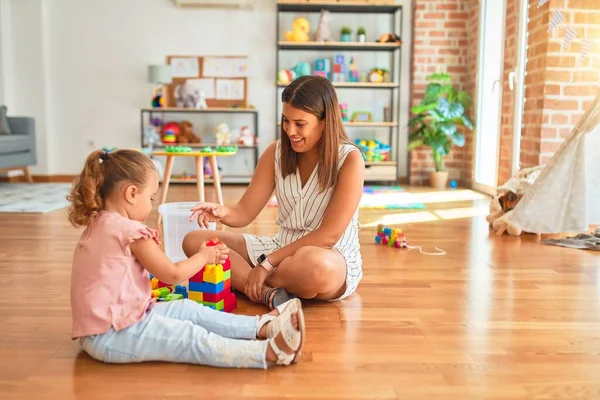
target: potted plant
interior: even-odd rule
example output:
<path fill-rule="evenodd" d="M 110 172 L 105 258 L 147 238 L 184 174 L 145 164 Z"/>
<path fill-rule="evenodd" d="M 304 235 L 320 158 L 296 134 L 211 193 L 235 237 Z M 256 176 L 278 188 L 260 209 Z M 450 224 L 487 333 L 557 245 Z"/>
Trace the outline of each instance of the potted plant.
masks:
<path fill-rule="evenodd" d="M 344 28 L 343 26 L 340 32 L 341 34 L 341 41 L 344 42 L 350 42 L 351 40 L 352 31 L 350 27 L 345 26 Z"/>
<path fill-rule="evenodd" d="M 366 32 L 365 28 L 361 26 L 357 30 L 358 41 L 361 43 L 367 42 L 366 41 Z"/>
<path fill-rule="evenodd" d="M 471 95 L 464 91 L 459 91 L 452 83 L 452 76 L 443 73 L 429 75 L 427 78 L 430 82 L 426 88 L 424 97 L 419 104 L 413 107 L 411 111 L 415 116 L 410 120 L 409 127 L 413 130 L 409 137 L 408 151 L 424 145 L 431 148 L 436 169 L 430 173 L 431 185 L 436 188 L 445 188 L 448 180 L 448 173 L 445 169 L 444 158 L 451 151 L 453 144 L 461 148 L 465 143 L 465 136 L 459 131 L 463 129 L 474 130 L 474 124 L 467 111 L 472 101 Z"/>

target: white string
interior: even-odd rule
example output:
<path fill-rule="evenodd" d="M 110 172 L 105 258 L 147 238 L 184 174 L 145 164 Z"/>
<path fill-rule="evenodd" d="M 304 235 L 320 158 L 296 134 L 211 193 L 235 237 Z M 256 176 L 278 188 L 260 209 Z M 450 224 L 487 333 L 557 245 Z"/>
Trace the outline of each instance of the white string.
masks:
<path fill-rule="evenodd" d="M 421 254 L 435 256 L 439 256 L 446 255 L 446 251 L 437 247 L 433 247 L 438 251 L 438 253 L 434 253 L 428 252 L 423 251 L 421 246 L 406 246 L 409 250 L 418 249 Z"/>

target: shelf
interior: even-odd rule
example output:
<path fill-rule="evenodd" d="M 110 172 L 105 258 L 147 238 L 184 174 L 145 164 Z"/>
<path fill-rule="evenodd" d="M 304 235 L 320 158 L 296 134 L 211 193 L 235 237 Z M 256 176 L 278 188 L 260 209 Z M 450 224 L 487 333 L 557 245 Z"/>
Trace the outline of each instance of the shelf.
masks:
<path fill-rule="evenodd" d="M 360 127 L 367 128 L 388 127 L 397 127 L 398 125 L 397 123 L 393 122 L 358 122 L 348 121 L 350 122 L 346 122 L 342 125 L 349 127 Z M 282 124 L 279 120 L 277 123 L 278 127 Z"/>
<path fill-rule="evenodd" d="M 213 147 L 219 146 L 215 143 L 210 143 L 182 144 L 176 143 L 178 144 L 160 145 L 156 145 L 155 144 L 154 149 L 163 149 L 167 147 L 168 146 L 181 146 L 194 148 Z M 224 145 L 227 146 L 237 146 L 239 150 L 240 149 L 253 149 L 258 147 L 257 145 L 249 146 L 240 145 L 236 144 L 232 144 L 230 145 Z"/>
<path fill-rule="evenodd" d="M 277 4 L 278 11 L 283 12 L 319 12 L 323 9 L 336 13 L 375 13 L 390 14 L 402 9 L 402 4 L 385 4 L 361 3 L 340 1 L 334 3 L 330 1 L 319 1 L 301 2 L 280 0 Z"/>
<path fill-rule="evenodd" d="M 282 50 L 333 50 L 342 51 L 346 50 L 363 51 L 393 51 L 398 49 L 401 47 L 401 43 L 388 43 L 368 42 L 364 43 L 358 42 L 301 42 L 279 41 L 278 44 L 278 48 Z"/>
<path fill-rule="evenodd" d="M 365 162 L 365 166 L 397 166 L 397 162 L 395 161 L 381 161 L 377 162 Z"/>
<path fill-rule="evenodd" d="M 186 108 L 168 107 L 163 108 L 143 108 L 142 111 L 145 112 L 151 112 L 182 113 L 257 113 L 257 109 L 249 108 L 212 108 L 204 109 Z"/>
<path fill-rule="evenodd" d="M 359 82 L 332 82 L 333 86 L 337 88 L 342 88 L 365 89 L 393 89 L 399 87 L 399 83 L 381 83 Z M 288 84 L 277 83 L 277 87 L 286 87 Z"/>

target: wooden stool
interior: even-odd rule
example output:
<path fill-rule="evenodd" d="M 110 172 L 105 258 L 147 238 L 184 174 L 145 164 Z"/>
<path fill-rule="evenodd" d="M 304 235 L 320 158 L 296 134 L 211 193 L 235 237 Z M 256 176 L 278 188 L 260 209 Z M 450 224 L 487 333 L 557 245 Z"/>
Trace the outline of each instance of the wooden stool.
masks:
<path fill-rule="evenodd" d="M 195 157 L 198 197 L 200 202 L 205 202 L 204 179 L 204 171 L 203 158 L 208 156 L 212 171 L 214 186 L 217 192 L 218 204 L 224 205 L 220 179 L 218 171 L 217 156 L 233 156 L 237 152 L 203 152 L 199 151 L 187 152 L 174 152 L 156 151 L 151 154 L 158 156 L 166 156 L 166 165 L 163 180 L 163 186 L 159 205 L 166 202 L 167 195 L 174 161 L 175 157 Z M 160 225 L 161 218 L 160 213 L 157 220 Z"/>

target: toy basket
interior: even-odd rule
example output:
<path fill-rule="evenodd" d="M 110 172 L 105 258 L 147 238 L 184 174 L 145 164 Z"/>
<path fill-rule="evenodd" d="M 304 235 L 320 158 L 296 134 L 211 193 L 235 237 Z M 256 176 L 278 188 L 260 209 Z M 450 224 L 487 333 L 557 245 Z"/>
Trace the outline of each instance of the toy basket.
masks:
<path fill-rule="evenodd" d="M 172 262 L 177 262 L 187 258 L 184 253 L 182 247 L 182 243 L 185 236 L 189 232 L 201 229 L 196 221 L 189 222 L 189 218 L 191 214 L 190 209 L 198 202 L 177 202 L 175 203 L 166 203 L 159 206 L 158 211 L 162 217 L 164 243 L 166 255 L 170 258 Z M 216 230 L 216 223 L 209 223 L 209 229 Z"/>

